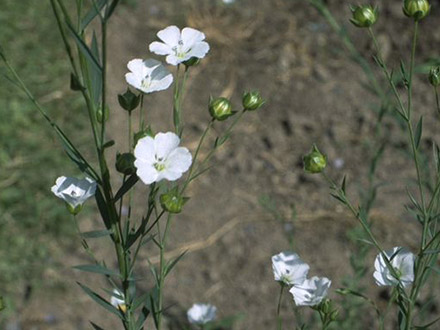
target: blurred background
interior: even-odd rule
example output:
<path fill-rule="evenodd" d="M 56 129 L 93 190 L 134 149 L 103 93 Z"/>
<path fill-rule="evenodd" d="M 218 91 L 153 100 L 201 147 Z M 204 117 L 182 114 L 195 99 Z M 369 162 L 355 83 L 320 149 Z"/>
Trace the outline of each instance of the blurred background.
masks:
<path fill-rule="evenodd" d="M 232 139 L 214 158 L 215 167 L 192 185 L 188 192 L 192 199 L 173 224 L 169 248 L 171 257 L 185 249 L 191 249 L 170 275 L 165 295 L 167 329 L 184 329 L 187 309 L 196 301 L 217 305 L 220 317 L 237 316 L 233 329 L 274 329 L 279 287 L 273 280 L 270 257 L 280 251 L 292 249 L 311 265 L 310 275 L 325 276 L 333 280 L 330 297 L 342 303 L 340 329 L 364 329 L 375 327 L 374 312 L 360 299 L 339 297 L 333 290 L 344 285 L 365 292 L 381 306 L 386 304 L 388 291 L 376 288 L 372 276 L 375 251 L 360 241 L 363 237 L 354 219 L 329 194 L 324 178 L 303 173 L 302 157 L 315 142 L 329 158 L 328 175 L 339 182 L 346 174 L 349 194 L 354 202 L 368 207 L 374 231 L 387 248 L 403 245 L 415 251 L 419 228 L 404 206 L 407 202 L 405 186 L 413 187 L 415 175 L 401 121 L 393 114 L 392 104 L 382 105 L 376 91 L 371 89 L 365 67 L 369 65 L 382 82 L 373 62 L 371 44 L 366 32 L 351 25 L 349 4 L 345 1 L 326 0 L 329 12 L 319 11 L 306 0 L 128 0 L 122 2 L 109 27 L 109 67 L 110 137 L 117 141 L 112 151 L 126 151 L 126 113 L 117 105 L 117 94 L 125 91 L 126 64 L 130 59 L 151 57 L 147 45 L 156 39 L 155 33 L 169 25 L 190 26 L 204 32 L 211 47 L 210 53 L 191 73 L 184 105 L 185 145 L 193 151 L 209 118 L 207 103 L 210 95 L 230 97 L 238 109 L 244 90 L 260 90 L 267 103 L 262 110 L 245 117 L 235 131 Z M 88 261 L 75 234 L 75 227 L 64 206 L 49 190 L 60 175 L 79 176 L 78 170 L 70 163 L 50 129 L 21 92 L 7 80 L 6 69 L 0 64 L 0 246 L 0 291 L 7 307 L 0 315 L 0 328 L 8 330 L 90 329 L 89 320 L 98 321 L 106 328 L 115 328 L 117 323 L 79 290 L 76 280 L 98 289 L 105 285 L 98 278 L 75 271 L 71 267 Z M 85 153 L 94 158 L 86 110 L 79 95 L 70 90 L 70 72 L 53 15 L 48 1 L 2 0 L 0 4 L 0 42 L 17 70 L 40 101 Z M 425 74 L 433 64 L 439 64 L 440 30 L 436 28 L 440 13 L 439 1 L 432 1 L 432 14 L 422 21 L 414 91 L 417 116 L 424 114 L 425 128 L 421 146 L 426 155 L 423 168 L 427 178 L 431 173 L 430 156 L 433 141 L 439 141 L 438 120 L 433 92 Z M 400 55 L 408 62 L 412 30 L 411 21 L 402 14 L 401 1 L 379 1 L 380 17 L 375 29 L 387 61 L 397 69 Z M 166 131 L 172 128 L 172 89 L 147 97 L 147 119 L 156 131 Z M 316 322 L 305 308 L 293 313 L 293 300 L 286 294 L 282 311 L 286 329 L 294 329 L 295 322 Z M 101 223 L 91 202 L 80 215 L 80 227 L 85 230 L 100 229 Z M 147 278 L 140 290 L 151 287 L 147 255 L 155 262 L 156 250 L 145 248 L 139 272 Z M 421 298 L 432 301 L 426 313 L 427 318 L 438 313 L 438 305 L 428 291 Z M 105 242 L 91 242 L 104 259 L 113 253 Z M 330 13 L 340 25 L 339 34 L 328 20 Z M 348 313 L 347 306 L 357 307 Z"/>

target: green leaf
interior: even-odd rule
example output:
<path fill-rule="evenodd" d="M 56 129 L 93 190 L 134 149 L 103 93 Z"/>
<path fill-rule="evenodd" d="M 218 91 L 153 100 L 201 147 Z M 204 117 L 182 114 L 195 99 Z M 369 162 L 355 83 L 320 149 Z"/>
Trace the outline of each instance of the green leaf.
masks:
<path fill-rule="evenodd" d="M 100 188 L 97 188 L 95 194 L 95 198 L 101 217 L 102 218 L 105 225 L 108 230 L 111 228 L 110 215 L 109 217 L 108 209 Z"/>
<path fill-rule="evenodd" d="M 109 269 L 104 266 L 97 264 L 91 264 L 89 265 L 81 265 L 75 266 L 72 268 L 77 269 L 86 272 L 96 273 L 99 274 L 111 276 L 116 276 L 120 277 L 120 276 L 119 272 L 112 270 Z"/>
<path fill-rule="evenodd" d="M 102 90 L 102 70 L 98 70 L 95 66 L 88 65 L 90 66 L 91 93 L 92 99 L 97 106 L 101 100 Z M 92 42 L 91 46 L 91 50 L 92 54 L 97 61 L 100 62 L 100 57 L 98 44 L 95 32 L 93 32 Z"/>
<path fill-rule="evenodd" d="M 85 239 L 96 238 L 100 238 L 102 237 L 111 235 L 113 232 L 110 230 L 95 230 L 97 231 L 93 231 L 85 232 L 81 233 L 81 237 Z"/>
<path fill-rule="evenodd" d="M 417 125 L 415 133 L 415 143 L 416 149 L 418 149 L 421 139 L 422 135 L 423 123 L 423 116 L 421 116 Z"/>
<path fill-rule="evenodd" d="M 135 174 L 134 174 L 129 177 L 129 178 L 121 187 L 117 192 L 114 198 L 114 201 L 115 203 L 123 196 L 137 183 L 139 179 L 137 175 Z"/>
<path fill-rule="evenodd" d="M 113 1 L 109 7 L 106 13 L 105 18 L 107 20 L 111 17 L 120 1 L 121 0 L 113 0 Z"/>
<path fill-rule="evenodd" d="M 103 328 L 99 326 L 92 322 L 90 322 L 92 326 L 95 330 L 105 330 Z"/>
<path fill-rule="evenodd" d="M 440 249 L 429 249 L 431 250 L 427 250 L 422 253 L 424 254 L 438 254 L 440 253 Z"/>
<path fill-rule="evenodd" d="M 172 261 L 166 265 L 164 275 L 165 277 L 169 274 L 172 269 L 180 260 L 188 251 L 189 250 L 186 250 L 182 253 Z"/>
<path fill-rule="evenodd" d="M 431 322 L 422 326 L 415 326 L 414 328 L 417 330 L 426 330 L 430 328 L 428 327 L 430 327 L 436 323 L 440 320 L 440 317 Z"/>
<path fill-rule="evenodd" d="M 82 32 L 99 13 L 97 10 L 102 10 L 102 9 L 107 2 L 107 0 L 99 0 L 97 4 L 96 9 L 94 5 L 84 17 L 81 21 L 80 28 Z"/>
<path fill-rule="evenodd" d="M 98 60 L 93 54 L 90 49 L 85 43 L 82 38 L 78 35 L 74 28 L 68 23 L 66 23 L 68 29 L 72 35 L 74 40 L 78 47 L 80 51 L 84 56 L 90 66 L 91 67 L 97 71 L 102 75 L 102 68 L 98 61 Z"/>
<path fill-rule="evenodd" d="M 92 290 L 86 286 L 78 282 L 77 283 L 89 297 L 91 297 L 94 301 L 107 310 L 112 313 L 118 316 L 121 320 L 123 319 L 123 315 L 121 311 L 112 305 L 106 300 Z"/>
<path fill-rule="evenodd" d="M 143 328 L 143 326 L 147 318 L 150 313 L 150 312 L 146 306 L 144 306 L 141 311 L 141 314 L 140 314 L 138 319 L 136 323 L 136 327 L 138 330 L 142 330 Z"/>
<path fill-rule="evenodd" d="M 113 140 L 109 140 L 111 141 L 107 141 L 103 146 L 103 149 L 109 148 L 113 146 L 114 144 L 115 146 L 115 141 Z"/>

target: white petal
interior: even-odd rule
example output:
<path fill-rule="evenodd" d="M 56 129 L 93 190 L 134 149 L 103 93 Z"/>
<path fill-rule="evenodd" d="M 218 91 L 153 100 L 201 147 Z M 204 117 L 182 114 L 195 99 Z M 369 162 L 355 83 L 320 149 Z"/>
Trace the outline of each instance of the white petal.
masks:
<path fill-rule="evenodd" d="M 136 160 L 134 163 L 135 167 L 137 168 L 137 172 L 136 172 L 138 176 L 144 183 L 148 185 L 154 182 L 158 182 L 158 176 L 159 176 L 158 172 L 154 167 L 154 166 L 148 163 L 142 161 Z"/>
<path fill-rule="evenodd" d="M 201 58 L 205 57 L 205 56 L 208 52 L 210 48 L 208 43 L 204 42 L 200 42 L 196 44 L 195 44 L 192 48 L 188 53 L 187 55 L 190 57 L 194 57 Z"/>
<path fill-rule="evenodd" d="M 183 173 L 187 171 L 190 167 L 192 162 L 192 156 L 188 149 L 183 147 L 179 147 L 175 149 L 169 154 L 169 155 L 167 159 L 167 170 Z"/>
<path fill-rule="evenodd" d="M 140 77 L 132 72 L 130 72 L 125 75 L 126 81 L 127 83 L 137 89 L 142 89 L 142 81 Z"/>
<path fill-rule="evenodd" d="M 164 90 L 168 89 L 171 84 L 172 84 L 173 80 L 173 76 L 172 74 L 168 74 L 170 75 L 166 76 L 160 80 L 156 81 L 153 81 L 149 89 L 149 92 L 152 92 Z"/>
<path fill-rule="evenodd" d="M 168 133 L 157 133 L 154 139 L 154 143 L 155 153 L 158 159 L 162 159 L 165 160 L 171 152 L 172 151 L 177 148 L 180 142 L 179 138 L 175 133 L 171 132 L 166 132 Z"/>
<path fill-rule="evenodd" d="M 182 30 L 181 36 L 184 46 L 192 47 L 192 45 L 205 39 L 205 37 L 204 33 L 192 28 L 187 27 Z"/>
<path fill-rule="evenodd" d="M 134 59 L 130 61 L 129 61 L 127 65 L 127 68 L 132 72 L 136 73 L 141 74 L 144 68 L 144 64 L 142 59 Z"/>
<path fill-rule="evenodd" d="M 178 171 L 172 171 L 167 169 L 161 172 L 160 171 L 161 178 L 163 178 L 169 181 L 175 181 L 179 179 L 182 175 L 182 172 Z"/>
<path fill-rule="evenodd" d="M 166 55 L 174 53 L 171 46 L 164 44 L 165 43 L 155 41 L 150 44 L 149 47 L 150 52 L 160 55 Z"/>
<path fill-rule="evenodd" d="M 177 46 L 181 36 L 180 29 L 176 26 L 170 26 L 162 30 L 157 33 L 157 36 L 168 45 L 172 47 Z"/>
<path fill-rule="evenodd" d="M 182 59 L 178 57 L 173 54 L 171 54 L 166 57 L 166 61 L 168 64 L 175 65 L 175 66 L 187 60 L 188 59 Z"/>
<path fill-rule="evenodd" d="M 149 164 L 153 165 L 156 159 L 155 158 L 155 153 L 154 140 L 151 136 L 147 136 L 145 137 L 140 139 L 137 143 L 134 150 L 134 154 L 136 158 L 136 160 L 140 160 Z"/>
<path fill-rule="evenodd" d="M 146 67 L 151 69 L 152 72 L 154 68 L 155 70 L 157 67 L 162 65 L 163 64 L 159 61 L 154 59 L 147 59 L 143 61 L 143 65 Z"/>

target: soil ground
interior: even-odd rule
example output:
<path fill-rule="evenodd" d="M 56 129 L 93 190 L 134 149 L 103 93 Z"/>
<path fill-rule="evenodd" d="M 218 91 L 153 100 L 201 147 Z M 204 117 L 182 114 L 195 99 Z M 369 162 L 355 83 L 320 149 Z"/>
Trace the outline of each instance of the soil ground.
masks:
<path fill-rule="evenodd" d="M 329 176 L 339 180 L 347 174 L 349 195 L 356 201 L 360 191 L 367 183 L 368 168 L 377 134 L 375 129 L 376 115 L 371 109 L 378 100 L 362 86 L 366 81 L 361 69 L 346 56 L 339 38 L 315 9 L 301 1 L 265 0 L 238 0 L 232 6 L 214 5 L 214 1 L 141 1 L 132 7 L 121 7 L 110 27 L 110 51 L 109 80 L 112 109 L 109 135 L 117 141 L 116 150 L 125 151 L 126 115 L 117 105 L 115 96 L 125 90 L 126 63 L 134 57 L 148 57 L 147 45 L 155 39 L 155 32 L 169 25 L 190 26 L 204 31 L 211 46 L 210 54 L 191 74 L 184 105 L 185 137 L 184 144 L 194 151 L 197 141 L 209 118 L 207 103 L 210 95 L 231 97 L 238 109 L 243 90 L 260 90 L 268 102 L 263 109 L 247 114 L 234 132 L 231 140 L 214 156 L 215 167 L 192 185 L 188 192 L 192 199 L 173 223 L 169 247 L 173 253 L 189 246 L 190 251 L 169 276 L 165 295 L 170 328 L 180 329 L 172 323 L 185 318 L 185 311 L 195 302 L 208 302 L 217 306 L 221 317 L 243 313 L 245 317 L 235 325 L 235 329 L 274 329 L 275 309 L 279 287 L 273 280 L 270 256 L 291 248 L 286 236 L 293 232 L 295 250 L 311 267 L 311 275 L 326 276 L 333 280 L 332 289 L 341 287 L 343 277 L 351 272 L 350 258 L 353 245 L 346 232 L 357 223 L 329 194 L 328 186 L 322 177 L 303 174 L 302 157 L 315 142 L 329 157 Z M 21 329 L 89 329 L 88 320 L 95 321 L 107 329 L 116 329 L 118 324 L 79 290 L 74 278 L 94 287 L 104 286 L 94 278 L 71 270 L 72 266 L 88 261 L 77 244 L 73 244 L 68 257 L 60 255 L 61 271 L 45 274 L 56 290 L 40 292 L 20 314 Z M 416 223 L 403 206 L 408 202 L 405 190 L 415 175 L 410 159 L 403 154 L 408 142 L 393 118 L 386 116 L 384 130 L 388 141 L 385 156 L 379 163 L 378 181 L 385 181 L 372 212 L 374 230 L 386 248 L 402 245 L 415 250 L 419 231 Z M 381 17 L 376 29 L 389 61 L 399 54 L 408 55 L 412 30 L 409 20 L 402 15 L 399 1 L 381 4 Z M 417 115 L 423 114 L 426 125 L 421 146 L 429 149 L 431 141 L 439 141 L 438 120 L 431 88 L 420 74 L 415 81 L 415 102 Z M 171 130 L 172 90 L 147 97 L 148 119 L 155 131 Z M 433 3 L 432 15 L 423 21 L 419 61 L 439 54 L 440 30 L 431 28 L 440 17 L 438 3 Z M 366 32 L 349 25 L 350 11 L 345 1 L 328 1 L 330 9 L 344 25 L 363 54 L 370 58 L 371 51 Z M 381 290 L 376 289 L 372 276 L 373 252 L 365 260 L 371 266 L 362 283 L 371 288 L 370 296 L 380 303 Z M 264 196 L 271 196 L 283 218 L 290 221 L 283 224 L 266 211 L 259 201 Z M 282 312 L 287 329 L 293 329 L 292 301 L 286 296 Z M 147 277 L 146 289 L 151 283 L 146 256 L 154 256 L 158 253 L 153 248 L 143 253 L 141 273 Z M 98 218 L 81 223 L 84 229 L 100 226 Z M 364 316 L 365 328 L 370 328 L 372 313 Z M 219 124 L 215 128 L 219 133 L 226 126 Z M 340 299 L 332 290 L 329 297 Z M 291 222 L 292 205 L 296 214 Z M 112 252 L 101 250 L 103 256 Z"/>

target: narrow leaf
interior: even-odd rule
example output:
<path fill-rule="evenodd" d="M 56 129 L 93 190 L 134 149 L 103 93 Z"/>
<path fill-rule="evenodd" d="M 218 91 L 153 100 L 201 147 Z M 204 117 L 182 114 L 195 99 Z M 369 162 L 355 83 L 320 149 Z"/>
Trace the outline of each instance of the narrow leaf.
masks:
<path fill-rule="evenodd" d="M 189 250 L 186 250 L 182 253 L 172 261 L 166 266 L 164 276 L 166 277 L 170 272 L 173 268 L 180 260 L 188 251 Z"/>
<path fill-rule="evenodd" d="M 116 315 L 121 319 L 123 318 L 123 315 L 120 310 L 115 307 L 112 305 L 106 300 L 92 290 L 86 286 L 78 282 L 77 283 L 89 297 L 90 297 L 97 303 L 110 312 Z"/>
<path fill-rule="evenodd" d="M 72 268 L 77 269 L 86 272 L 96 273 L 99 274 L 113 276 L 119 276 L 121 275 L 117 272 L 113 270 L 111 270 L 101 265 L 95 264 L 92 264 L 88 265 L 81 265 L 75 266 Z"/>
<path fill-rule="evenodd" d="M 423 123 L 423 116 L 421 116 L 416 128 L 415 135 L 415 141 L 416 149 L 418 149 L 421 139 L 422 135 Z"/>
<path fill-rule="evenodd" d="M 107 206 L 104 198 L 100 189 L 97 189 L 95 193 L 95 199 L 102 218 L 105 225 L 107 229 L 110 229 L 111 228 L 111 224 Z"/>
<path fill-rule="evenodd" d="M 114 201 L 115 203 L 123 196 L 137 183 L 139 179 L 137 175 L 135 174 L 134 174 L 129 177 L 129 178 L 121 187 L 117 192 L 114 198 Z"/>
<path fill-rule="evenodd" d="M 71 25 L 67 23 L 68 30 L 69 30 L 72 35 L 74 40 L 77 45 L 79 50 L 83 54 L 89 65 L 102 74 L 102 68 L 98 61 L 92 53 L 90 49 L 85 43 L 75 30 Z"/>
<path fill-rule="evenodd" d="M 105 19 L 107 20 L 111 17 L 120 1 L 121 0 L 113 0 L 113 1 L 109 7 L 106 14 Z"/>
<path fill-rule="evenodd" d="M 82 32 L 99 13 L 97 10 L 102 10 L 102 9 L 107 2 L 107 0 L 99 0 L 97 3 L 96 9 L 95 6 L 92 6 L 92 7 L 89 11 L 84 17 L 81 22 L 81 23 L 80 27 Z"/>
<path fill-rule="evenodd" d="M 97 230 L 95 231 L 90 231 L 81 233 L 81 237 L 87 239 L 94 238 L 98 238 L 111 235 L 112 233 L 112 231 L 108 230 Z"/>
<path fill-rule="evenodd" d="M 95 330 L 105 330 L 103 328 L 99 326 L 92 322 L 90 322 L 92 326 Z"/>

